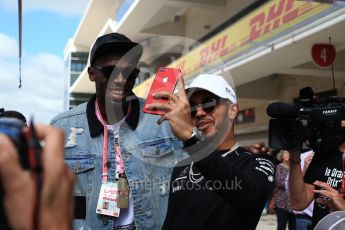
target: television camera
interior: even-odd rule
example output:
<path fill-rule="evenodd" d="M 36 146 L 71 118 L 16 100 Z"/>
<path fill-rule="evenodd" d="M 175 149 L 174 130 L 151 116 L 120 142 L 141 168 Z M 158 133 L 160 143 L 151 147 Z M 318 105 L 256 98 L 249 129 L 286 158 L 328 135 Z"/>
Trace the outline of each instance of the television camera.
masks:
<path fill-rule="evenodd" d="M 318 100 L 311 87 L 307 87 L 300 90 L 300 96 L 299 98 L 300 106 L 282 102 L 271 103 L 267 108 L 267 114 L 272 118 L 269 122 L 269 146 L 274 149 L 297 151 L 301 150 L 303 143 L 310 148 L 319 153 L 332 151 L 337 149 L 340 144 L 345 141 L 345 98 L 341 97 L 333 96 Z"/>

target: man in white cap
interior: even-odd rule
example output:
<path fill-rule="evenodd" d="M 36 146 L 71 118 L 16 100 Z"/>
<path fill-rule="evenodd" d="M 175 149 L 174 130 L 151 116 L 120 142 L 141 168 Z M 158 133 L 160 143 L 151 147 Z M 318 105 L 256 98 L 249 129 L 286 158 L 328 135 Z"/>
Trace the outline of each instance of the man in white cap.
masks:
<path fill-rule="evenodd" d="M 171 128 L 175 136 L 184 142 L 184 149 L 189 153 L 190 157 L 182 161 L 174 168 L 171 179 L 168 209 L 163 229 L 255 229 L 261 215 L 268 194 L 272 192 L 274 183 L 275 165 L 273 159 L 268 155 L 261 154 L 253 155 L 239 145 L 234 136 L 234 121 L 238 112 L 237 98 L 234 90 L 223 77 L 216 75 L 202 74 L 195 78 L 185 92 L 183 78 L 179 78 L 178 84 L 179 90 L 178 96 L 168 92 L 155 93 L 155 98 L 169 98 L 169 104 L 162 104 L 158 103 L 147 105 L 146 109 L 157 109 L 167 111 L 163 116 L 164 120 L 168 120 Z"/>

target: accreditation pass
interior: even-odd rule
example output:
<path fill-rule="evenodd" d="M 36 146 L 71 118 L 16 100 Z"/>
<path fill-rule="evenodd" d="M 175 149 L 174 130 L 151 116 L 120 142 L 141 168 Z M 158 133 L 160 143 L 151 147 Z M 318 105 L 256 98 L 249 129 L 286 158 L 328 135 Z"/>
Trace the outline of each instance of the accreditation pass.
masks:
<path fill-rule="evenodd" d="M 119 217 L 120 212 L 120 208 L 118 206 L 118 200 L 119 196 L 118 183 L 111 183 L 110 182 L 102 184 L 98 201 L 97 206 L 96 213 L 109 216 L 118 217 Z"/>

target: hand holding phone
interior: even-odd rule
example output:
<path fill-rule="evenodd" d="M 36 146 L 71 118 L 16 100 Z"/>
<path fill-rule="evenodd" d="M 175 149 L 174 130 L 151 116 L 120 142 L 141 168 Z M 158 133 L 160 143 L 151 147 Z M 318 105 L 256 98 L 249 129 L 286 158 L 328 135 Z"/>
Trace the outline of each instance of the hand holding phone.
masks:
<path fill-rule="evenodd" d="M 153 96 L 154 93 L 159 92 L 165 91 L 170 92 L 174 92 L 175 87 L 177 82 L 177 80 L 181 72 L 180 69 L 174 68 L 159 67 L 150 90 L 143 109 L 143 112 L 156 115 L 163 115 L 165 112 L 162 110 L 148 110 L 144 108 L 148 104 L 157 103 L 161 103 L 165 104 L 169 103 L 169 99 L 155 99 Z"/>
<path fill-rule="evenodd" d="M 172 132 L 177 138 L 184 141 L 189 139 L 193 132 L 193 128 L 195 125 L 194 121 L 191 115 L 191 110 L 189 100 L 187 94 L 185 90 L 184 80 L 182 74 L 178 74 L 177 79 L 178 92 L 179 93 L 175 94 L 171 92 L 157 91 L 155 94 L 155 100 L 160 99 L 165 99 L 169 100 L 170 104 L 164 103 L 150 103 L 146 102 L 145 107 L 147 110 L 152 111 L 156 110 L 163 113 L 157 122 L 158 126 L 164 121 L 168 121 Z"/>

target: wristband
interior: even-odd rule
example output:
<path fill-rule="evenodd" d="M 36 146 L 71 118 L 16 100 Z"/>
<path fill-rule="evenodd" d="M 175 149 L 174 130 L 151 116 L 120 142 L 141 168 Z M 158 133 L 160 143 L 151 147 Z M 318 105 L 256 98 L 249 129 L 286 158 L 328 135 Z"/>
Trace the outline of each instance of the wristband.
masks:
<path fill-rule="evenodd" d="M 205 134 L 200 130 L 195 127 L 194 127 L 192 131 L 192 136 L 186 141 L 184 141 L 183 146 L 185 148 L 195 144 L 204 140 L 205 138 Z"/>

